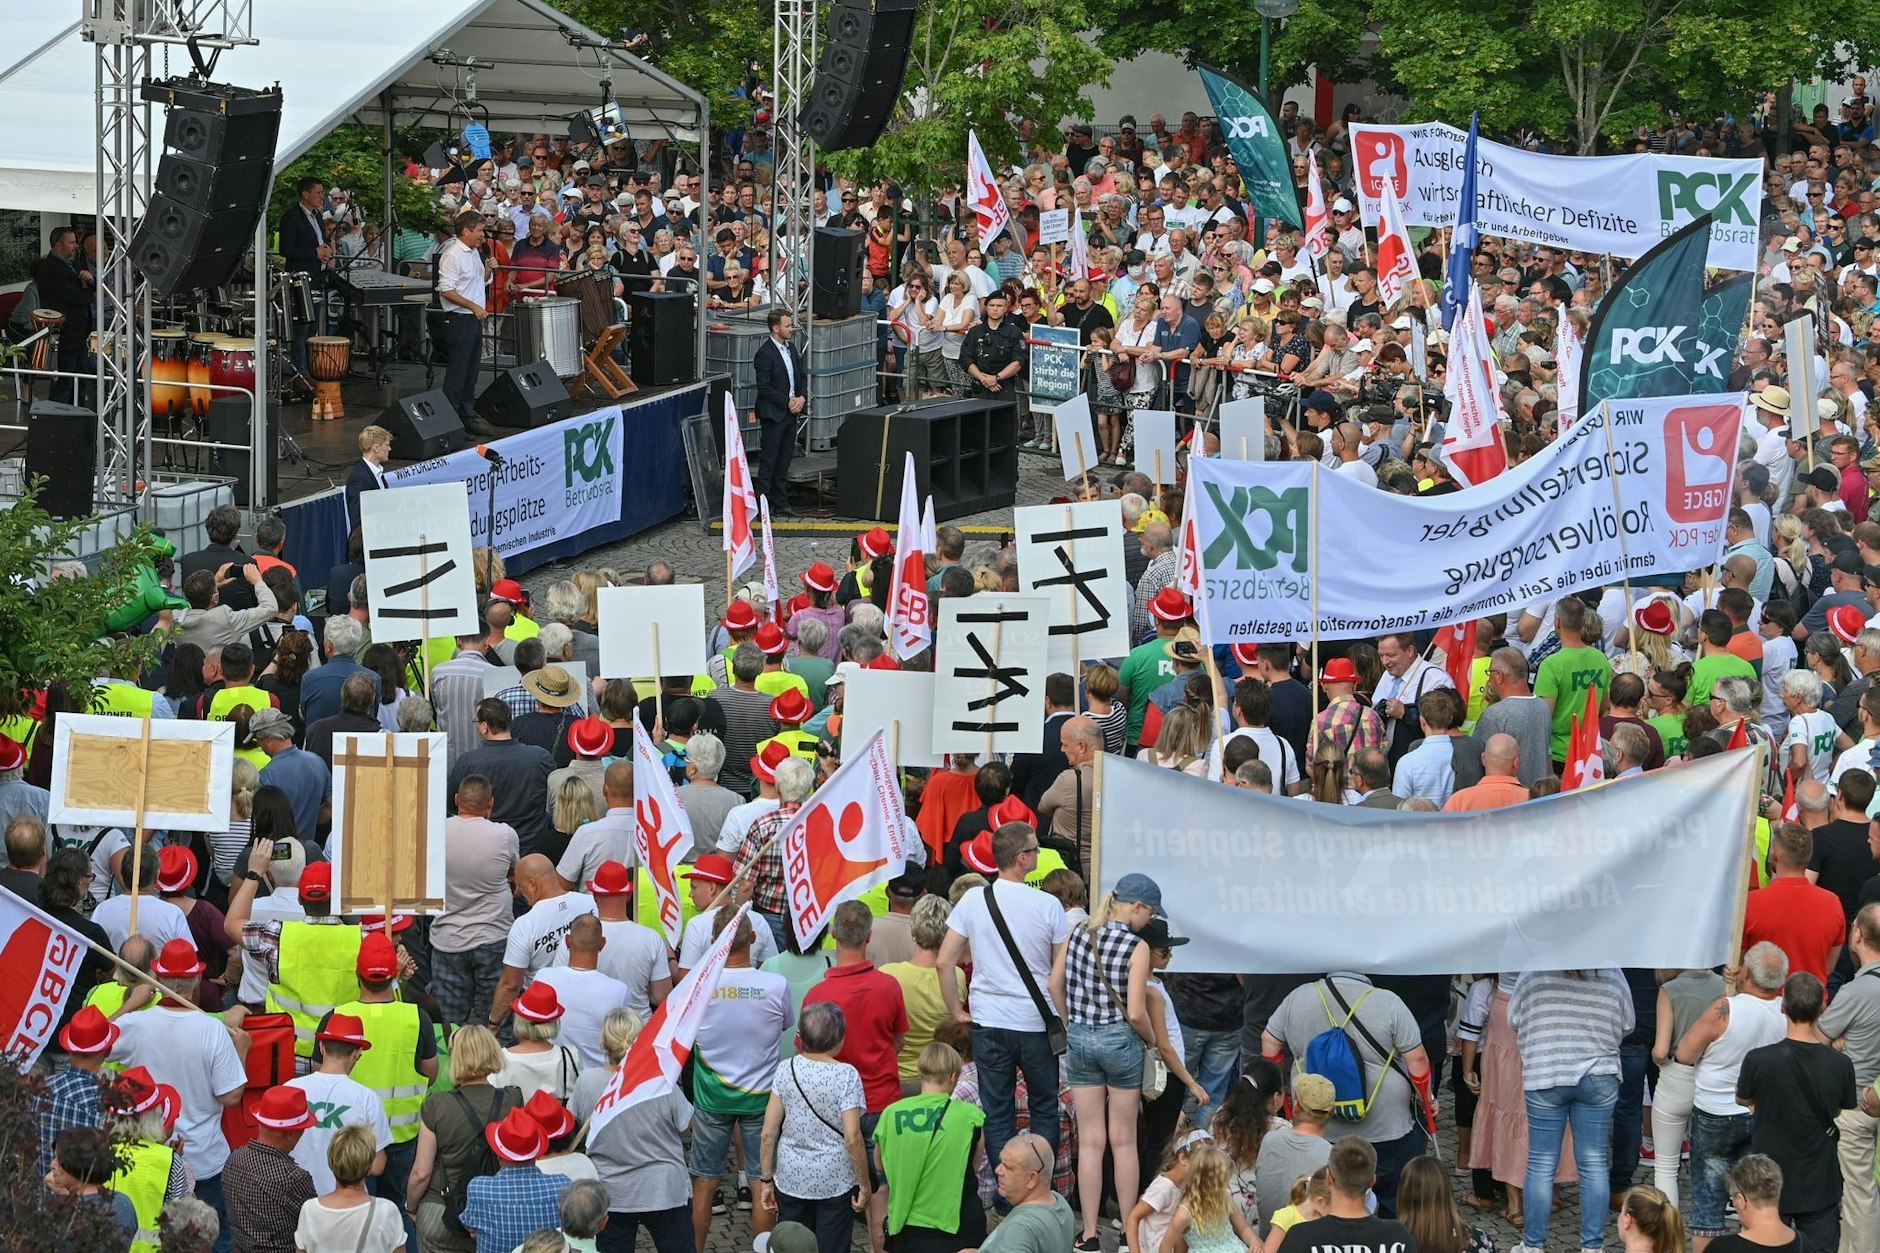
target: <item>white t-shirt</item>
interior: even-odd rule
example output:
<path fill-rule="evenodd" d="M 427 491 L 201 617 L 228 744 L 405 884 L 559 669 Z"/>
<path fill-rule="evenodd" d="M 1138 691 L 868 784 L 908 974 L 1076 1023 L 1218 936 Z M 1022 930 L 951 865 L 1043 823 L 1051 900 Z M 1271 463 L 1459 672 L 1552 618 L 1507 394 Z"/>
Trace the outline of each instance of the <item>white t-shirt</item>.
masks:
<path fill-rule="evenodd" d="M 1376 487 L 1377 477 L 1375 470 L 1360 457 L 1350 461 L 1342 461 L 1333 468 L 1337 471 L 1358 480 L 1368 486 Z"/>
<path fill-rule="evenodd" d="M 712 930 L 718 910 L 712 909 L 700 913 L 687 923 L 682 933 L 678 965 L 684 972 L 693 969 L 702 961 L 713 940 Z M 759 966 L 777 954 L 775 939 L 768 926 L 753 920 L 753 941 L 750 958 L 753 964 Z"/>
<path fill-rule="evenodd" d="M 670 978 L 664 935 L 632 920 L 602 920 L 602 928 L 606 942 L 599 956 L 598 965 L 601 972 L 620 982 L 626 990 L 625 1004 L 646 1019 L 650 1013 L 650 987 L 655 980 Z"/>
<path fill-rule="evenodd" d="M 503 957 L 503 965 L 523 969 L 525 986 L 531 981 L 535 973 L 548 966 L 566 964 L 562 941 L 567 929 L 578 916 L 596 913 L 593 899 L 583 893 L 567 892 L 538 902 L 512 924 Z"/>
<path fill-rule="evenodd" d="M 1844 751 L 1836 759 L 1830 775 L 1830 792 L 1838 792 L 1838 779 L 1850 769 L 1866 770 L 1876 744 L 1880 742 L 1870 738 L 1863 738 Z"/>
<path fill-rule="evenodd" d="M 761 817 L 774 812 L 780 807 L 780 799 L 760 797 L 732 808 L 725 817 L 716 847 L 719 851 L 735 856 L 742 848 L 745 838 L 751 827 Z"/>
<path fill-rule="evenodd" d="M 217 1097 L 244 1088 L 248 1076 L 223 1023 L 203 1013 L 159 1006 L 122 1016 L 119 1023 L 122 1033 L 111 1057 L 128 1067 L 145 1066 L 155 1081 L 175 1087 L 181 1099 L 181 1112 L 174 1130 L 183 1137 L 185 1158 L 197 1181 L 220 1176 L 230 1150 L 221 1128 L 222 1108 Z"/>
<path fill-rule="evenodd" d="M 1791 637 L 1784 635 L 1772 639 L 1764 638 L 1761 681 L 1763 688 L 1761 711 L 1765 725 L 1777 736 L 1784 735 L 1790 716 L 1781 699 L 1781 686 L 1784 678 L 1797 662 L 1797 651 L 1795 643 Z"/>
<path fill-rule="evenodd" d="M 306 1250 L 357 1250 L 361 1253 L 390 1253 L 406 1244 L 403 1223 L 395 1202 L 374 1197 L 365 1204 L 343 1209 L 327 1208 L 316 1198 L 303 1203 L 295 1235 L 296 1248 Z"/>
<path fill-rule="evenodd" d="M 323 1195 L 335 1189 L 336 1181 L 328 1163 L 328 1147 L 335 1134 L 346 1126 L 361 1125 L 373 1132 L 375 1149 L 382 1150 L 391 1145 L 391 1132 L 381 1099 L 375 1092 L 345 1075 L 314 1073 L 290 1080 L 288 1084 L 304 1091 L 316 1123 L 302 1135 L 290 1156 L 312 1176 L 316 1195 Z"/>
<path fill-rule="evenodd" d="M 1223 757 L 1226 743 L 1234 739 L 1251 739 L 1257 747 L 1259 759 L 1269 767 L 1274 778 L 1277 792 L 1283 794 L 1288 786 L 1301 781 L 1298 754 L 1290 746 L 1285 744 L 1267 727 L 1239 727 L 1224 738 L 1216 741 L 1209 754 L 1207 777 L 1212 781 L 1221 782 L 1224 771 Z"/>
<path fill-rule="evenodd" d="M 1789 760 L 1791 745 L 1801 744 L 1807 747 L 1810 769 L 1814 778 L 1825 784 L 1829 781 L 1835 758 L 1835 745 L 1839 729 L 1831 714 L 1819 709 L 1792 717 L 1781 745 L 1781 759 L 1785 769 Z"/>
<path fill-rule="evenodd" d="M 601 1041 L 601 1029 L 607 1012 L 628 1002 L 628 989 L 622 982 L 597 970 L 579 970 L 566 966 L 552 966 L 539 972 L 536 979 L 553 987 L 564 1009 L 557 1040 L 576 1049 L 584 1065 L 604 1065 L 607 1060 Z"/>
<path fill-rule="evenodd" d="M 603 816 L 577 828 L 557 866 L 557 872 L 563 880 L 580 887 L 590 880 L 603 862 L 613 860 L 630 869 L 637 866 L 635 851 L 635 819 L 633 807 L 609 809 Z"/>
<path fill-rule="evenodd" d="M 557 1042 L 546 1051 L 519 1053 L 511 1049 L 505 1050 L 503 1066 L 488 1080 L 493 1087 L 517 1086 L 526 1099 L 539 1091 L 547 1091 L 564 1103 L 569 1099 L 580 1068 L 579 1058 L 572 1046 Z"/>
<path fill-rule="evenodd" d="M 750 1092 L 767 1092 L 778 1065 L 782 1035 L 795 1024 L 795 1011 L 788 981 L 780 974 L 747 967 L 727 967 L 702 1016 L 693 1053 L 698 1064 L 709 1067 L 719 1085 Z"/>
<path fill-rule="evenodd" d="M 971 1011 L 974 1024 L 1033 1032 L 1044 1031 L 1044 1023 L 987 909 L 985 895 L 994 885 L 969 890 L 948 918 L 948 929 L 962 935 L 971 946 L 974 961 L 972 985 Z M 1059 900 L 1025 884 L 1001 880 L 995 882 L 999 907 L 1017 949 L 1026 962 L 1041 991 L 1049 998 L 1048 984 L 1056 946 L 1067 943 L 1071 924 Z"/>
<path fill-rule="evenodd" d="M 179 938 L 193 941 L 185 915 L 179 907 L 154 895 L 143 895 L 139 899 L 136 933 L 150 940 L 159 950 L 170 940 Z M 91 919 L 107 933 L 114 951 L 121 948 L 130 935 L 130 908 L 133 898 L 128 894 L 113 897 L 97 905 Z"/>

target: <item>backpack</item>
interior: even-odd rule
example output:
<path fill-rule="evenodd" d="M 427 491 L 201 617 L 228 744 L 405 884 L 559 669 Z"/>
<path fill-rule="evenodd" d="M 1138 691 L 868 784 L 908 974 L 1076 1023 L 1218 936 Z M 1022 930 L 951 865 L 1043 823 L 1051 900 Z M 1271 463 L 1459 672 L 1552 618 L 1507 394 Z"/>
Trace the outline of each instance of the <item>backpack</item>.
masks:
<path fill-rule="evenodd" d="M 467 1186 L 471 1180 L 495 1175 L 498 1165 L 495 1156 L 488 1144 L 484 1131 L 490 1124 L 500 1121 L 510 1110 L 523 1104 L 520 1089 L 511 1085 L 496 1092 L 488 1119 L 479 1117 L 460 1089 L 454 1089 L 449 1093 L 461 1107 L 466 1119 L 476 1128 L 475 1142 L 460 1174 L 442 1194 L 444 1227 L 456 1235 L 469 1237 L 471 1232 L 463 1225 L 461 1215 L 467 1203 Z"/>
<path fill-rule="evenodd" d="M 1368 988 L 1354 1004 L 1347 1005 L 1344 998 L 1329 978 L 1318 983 L 1317 991 L 1331 1026 L 1308 1042 L 1299 1073 L 1319 1074 L 1332 1082 L 1335 1096 L 1333 1115 L 1341 1121 L 1360 1122 L 1367 1116 L 1395 1056 L 1394 1048 L 1378 1071 L 1375 1085 L 1369 1080 L 1367 1062 L 1347 1034 L 1358 1010 L 1374 989 Z M 1335 1016 L 1324 998 L 1327 988 L 1345 1014 L 1342 1021 Z"/>

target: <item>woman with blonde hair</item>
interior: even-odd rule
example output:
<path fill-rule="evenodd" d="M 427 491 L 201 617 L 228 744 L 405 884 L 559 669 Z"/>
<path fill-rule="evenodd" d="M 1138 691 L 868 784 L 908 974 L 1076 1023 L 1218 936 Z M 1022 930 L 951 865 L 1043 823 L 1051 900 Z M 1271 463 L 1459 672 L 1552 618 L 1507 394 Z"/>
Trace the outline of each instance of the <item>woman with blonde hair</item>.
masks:
<path fill-rule="evenodd" d="M 426 1253 L 476 1253 L 475 1237 L 457 1234 L 444 1222 L 447 1205 L 461 1213 L 469 1172 L 486 1152 L 484 1129 L 524 1104 L 525 1096 L 516 1086 L 494 1087 L 490 1080 L 504 1068 L 504 1052 L 495 1034 L 483 1025 L 461 1026 L 451 1038 L 449 1067 L 453 1091 L 436 1091 L 427 1096 L 420 1110 L 420 1129 L 412 1167 L 406 1187 L 407 1204 L 415 1218 L 417 1232 Z"/>
<path fill-rule="evenodd" d="M 599 818 L 601 814 L 595 800 L 593 787 L 584 776 L 570 775 L 562 779 L 549 804 L 551 819 L 556 831 L 568 838 L 580 827 Z"/>
<path fill-rule="evenodd" d="M 395 1202 L 369 1195 L 365 1183 L 377 1153 L 372 1130 L 357 1123 L 341 1127 L 327 1145 L 327 1161 L 336 1182 L 333 1191 L 302 1203 L 294 1239 L 300 1253 L 352 1250 L 356 1253 L 400 1253 L 406 1243 L 402 1217 Z"/>
<path fill-rule="evenodd" d="M 980 303 L 971 291 L 970 283 L 964 271 L 954 271 L 945 280 L 945 292 L 940 301 L 940 318 L 942 325 L 942 353 L 952 393 L 960 397 L 967 393 L 969 381 L 959 358 L 966 334 L 978 319 Z"/>
<path fill-rule="evenodd" d="M 919 1091 L 921 1056 L 947 1018 L 938 976 L 938 954 L 946 935 L 951 906 L 945 898 L 929 894 L 917 899 L 910 918 L 915 954 L 909 961 L 887 963 L 879 969 L 901 983 L 909 1024 L 899 1056 L 899 1074 L 906 1097 Z M 968 973 L 962 970 L 958 975 L 962 998 L 966 995 Z"/>
<path fill-rule="evenodd" d="M 258 769 L 244 758 L 238 756 L 233 759 L 230 781 L 229 827 L 225 832 L 211 833 L 208 838 L 213 857 L 213 880 L 220 890 L 211 894 L 211 901 L 220 896 L 222 905 L 226 904 L 228 887 L 239 863 L 251 845 L 251 822 L 255 795 L 259 786 Z"/>
<path fill-rule="evenodd" d="M 1143 749 L 1143 758 L 1158 767 L 1174 770 L 1199 778 L 1207 778 L 1207 757 L 1210 739 L 1203 715 L 1187 704 L 1179 704 L 1169 709 L 1165 715 L 1153 746 Z"/>
<path fill-rule="evenodd" d="M 577 1117 L 585 1120 L 592 1112 L 608 1082 L 617 1074 L 620 1064 L 644 1027 L 644 1021 L 638 1013 L 628 1007 L 620 1006 L 609 1011 L 603 1020 L 600 1041 L 607 1060 L 605 1064 L 585 1067 L 579 1072 L 568 1106 Z"/>
<path fill-rule="evenodd" d="M 1120 676 L 1115 668 L 1105 663 L 1088 666 L 1085 673 L 1086 712 L 1104 734 L 1104 752 L 1118 755 L 1123 754 L 1126 746 L 1128 705 L 1117 699 L 1120 689 Z"/>
<path fill-rule="evenodd" d="M 1229 1160 L 1219 1148 L 1207 1145 L 1193 1150 L 1180 1204 L 1162 1240 L 1160 1253 L 1236 1253 L 1257 1246 L 1257 1234 L 1230 1199 L 1228 1190 Z"/>
<path fill-rule="evenodd" d="M 1676 622 L 1676 601 L 1668 597 L 1654 597 L 1637 603 L 1632 613 L 1627 648 L 1613 648 L 1614 673 L 1630 673 L 1645 679 L 1660 671 L 1672 670 L 1689 659 L 1683 648 L 1675 642 Z"/>
<path fill-rule="evenodd" d="M 1144 874 L 1126 874 L 1098 903 L 1085 926 L 1072 929 L 1064 962 L 1069 1046 L 1063 1065 L 1065 1082 L 1070 1089 L 1078 1139 L 1078 1191 L 1082 1223 L 1081 1253 L 1099 1250 L 1097 1227 L 1103 1190 L 1104 1149 L 1109 1149 L 1119 1210 L 1127 1215 L 1136 1203 L 1141 1178 L 1136 1135 L 1142 1095 L 1144 1048 L 1153 1046 L 1156 1038 L 1146 1010 L 1146 990 L 1151 968 L 1151 952 L 1139 935 L 1162 905 L 1160 885 Z"/>
<path fill-rule="evenodd" d="M 496 1086 L 516 1085 L 527 1097 L 544 1090 L 565 1103 L 571 1095 L 580 1064 L 577 1052 L 569 1046 L 557 1043 L 560 1025 L 565 1009 L 551 984 L 537 980 L 513 1001 L 515 1044 L 504 1049 L 501 1069 L 490 1079 Z"/>

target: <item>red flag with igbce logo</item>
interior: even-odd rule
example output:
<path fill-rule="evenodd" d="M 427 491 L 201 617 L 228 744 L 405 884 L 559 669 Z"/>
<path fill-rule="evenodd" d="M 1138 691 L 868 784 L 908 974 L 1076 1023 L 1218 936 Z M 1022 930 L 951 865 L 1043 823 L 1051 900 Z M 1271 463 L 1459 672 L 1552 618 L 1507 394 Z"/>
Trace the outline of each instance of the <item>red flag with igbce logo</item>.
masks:
<path fill-rule="evenodd" d="M 859 753 L 851 754 L 834 775 L 811 796 L 780 835 L 786 892 L 794 932 L 805 946 L 822 929 L 838 905 L 902 873 L 910 847 L 900 784 L 883 729 L 876 731 Z"/>
<path fill-rule="evenodd" d="M 72 989 L 72 979 L 87 951 L 83 938 L 10 891 L 0 887 L 0 936 L 6 937 L 0 951 L 0 1051 L 23 1072 L 31 1068 L 54 1033 Z"/>
<path fill-rule="evenodd" d="M 645 867 L 653 885 L 660 923 L 670 945 L 677 947 L 681 941 L 683 922 L 679 890 L 676 875 L 685 855 L 693 849 L 693 837 L 688 818 L 675 792 L 663 758 L 638 718 L 633 721 L 635 745 L 634 778 L 636 821 L 635 850 L 638 863 Z"/>

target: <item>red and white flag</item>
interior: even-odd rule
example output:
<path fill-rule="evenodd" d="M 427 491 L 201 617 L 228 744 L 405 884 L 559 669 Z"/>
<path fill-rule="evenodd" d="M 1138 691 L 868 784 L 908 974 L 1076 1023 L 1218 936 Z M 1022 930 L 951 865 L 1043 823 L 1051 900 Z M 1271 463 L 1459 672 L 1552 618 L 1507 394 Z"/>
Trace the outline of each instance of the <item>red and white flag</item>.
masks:
<path fill-rule="evenodd" d="M 1801 817 L 1796 792 L 1796 774 L 1792 771 L 1784 771 L 1786 781 L 1781 813 L 1781 822 L 1799 822 Z"/>
<path fill-rule="evenodd" d="M 72 980 L 88 949 L 82 937 L 9 890 L 0 887 L 0 936 L 4 936 L 4 947 L 0 949 L 0 1052 L 22 1072 L 30 1069 L 52 1037 L 72 989 Z"/>
<path fill-rule="evenodd" d="M 734 579 L 751 565 L 756 557 L 756 544 L 751 525 L 758 515 L 757 497 L 750 476 L 750 471 L 733 397 L 727 392 L 725 398 L 725 476 L 722 506 L 723 550 L 730 555 L 730 577 Z"/>
<path fill-rule="evenodd" d="M 1564 310 L 1556 328 L 1554 351 L 1557 368 L 1557 379 L 1559 400 L 1558 421 L 1558 433 L 1564 434 L 1578 418 L 1582 361 L 1584 349 L 1581 340 L 1570 319 L 1564 316 Z"/>
<path fill-rule="evenodd" d="M 1008 229 L 1010 219 L 1008 206 L 975 133 L 969 131 L 969 148 L 967 166 L 968 196 L 976 218 L 980 249 L 989 251 L 994 240 Z"/>
<path fill-rule="evenodd" d="M 1074 207 L 1068 264 L 1068 280 L 1089 279 L 1090 270 L 1087 235 L 1082 223 L 1080 210 Z"/>
<path fill-rule="evenodd" d="M 743 904 L 695 968 L 691 970 L 653 1014 L 600 1095 L 591 1118 L 588 1137 L 590 1145 L 612 1118 L 627 1108 L 676 1090 L 681 1072 L 690 1055 L 705 1011 L 715 995 L 741 920 L 751 907 Z"/>
<path fill-rule="evenodd" d="M 1324 194 L 1314 148 L 1309 152 L 1307 198 L 1304 208 L 1304 249 L 1315 261 L 1324 257 L 1333 245 L 1330 214 Z"/>
<path fill-rule="evenodd" d="M 1444 669 L 1451 679 L 1455 689 L 1463 698 L 1466 709 L 1472 690 L 1472 672 L 1477 640 L 1478 620 L 1471 619 L 1465 622 L 1451 624 L 1436 631 L 1433 643 L 1444 651 Z"/>
<path fill-rule="evenodd" d="M 896 659 L 905 660 L 929 646 L 932 640 L 932 623 L 927 581 L 923 527 L 912 452 L 905 456 L 893 574 L 889 600 L 890 642 Z"/>
<path fill-rule="evenodd" d="M 837 906 L 902 873 L 910 846 L 899 778 L 889 751 L 885 729 L 879 729 L 811 797 L 780 835 L 786 894 L 795 934 L 805 946 L 825 925 Z"/>
<path fill-rule="evenodd" d="M 781 616 L 783 607 L 780 601 L 770 512 L 767 498 L 759 497 L 759 506 L 761 530 L 762 578 L 767 604 L 781 627 L 784 623 Z"/>
<path fill-rule="evenodd" d="M 930 493 L 924 501 L 921 522 L 921 543 L 923 551 L 930 554 L 937 552 L 937 529 L 933 497 Z"/>
<path fill-rule="evenodd" d="M 1507 469 L 1506 449 L 1501 424 L 1504 412 L 1476 286 L 1471 283 L 1469 299 L 1452 327 L 1444 392 L 1451 409 L 1445 430 L 1441 454 L 1454 479 L 1466 488 L 1481 485 Z"/>
<path fill-rule="evenodd" d="M 1599 727 L 1600 688 L 1593 684 L 1587 688 L 1585 707 L 1582 713 L 1573 717 L 1567 756 L 1562 778 L 1562 790 L 1571 790 L 1597 783 L 1603 779 L 1604 766 Z"/>
<path fill-rule="evenodd" d="M 688 817 L 674 789 L 662 755 L 649 736 L 641 720 L 634 719 L 635 858 L 646 869 L 653 886 L 660 923 L 669 943 L 676 948 L 680 944 L 683 921 L 677 871 L 693 847 L 693 836 Z"/>
<path fill-rule="evenodd" d="M 1408 233 L 1401 204 L 1391 181 L 1385 180 L 1382 187 L 1380 220 L 1377 227 L 1377 282 L 1381 304 L 1387 309 L 1396 303 L 1419 276 L 1414 247 Z"/>

